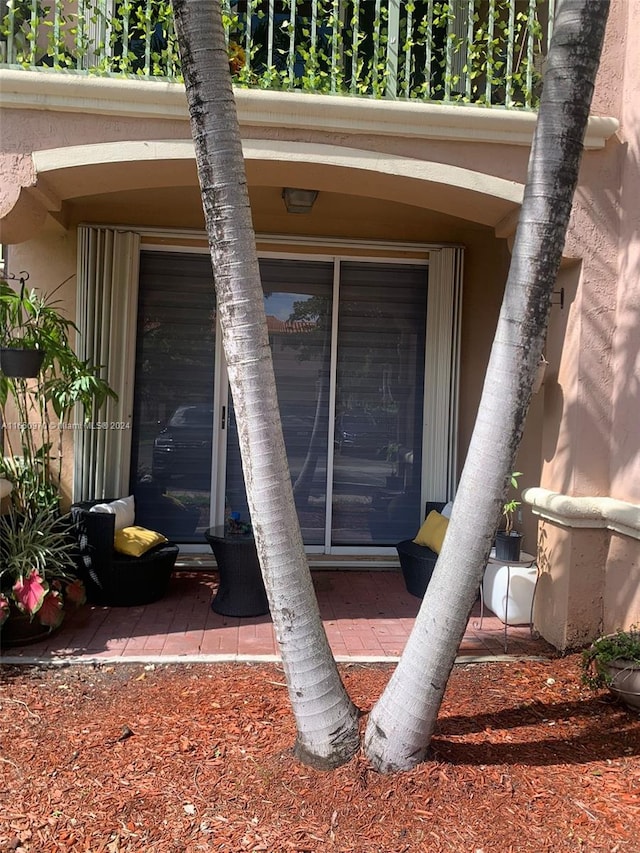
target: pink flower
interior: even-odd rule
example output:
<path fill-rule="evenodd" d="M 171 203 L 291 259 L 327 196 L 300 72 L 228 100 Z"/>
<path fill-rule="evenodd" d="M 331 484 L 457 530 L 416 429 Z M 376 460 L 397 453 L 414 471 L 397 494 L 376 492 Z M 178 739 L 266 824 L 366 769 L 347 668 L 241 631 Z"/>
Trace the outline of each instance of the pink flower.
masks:
<path fill-rule="evenodd" d="M 41 607 L 46 594 L 49 588 L 47 584 L 36 570 L 32 570 L 26 578 L 19 578 L 13 586 L 13 597 L 19 609 L 32 617 Z"/>

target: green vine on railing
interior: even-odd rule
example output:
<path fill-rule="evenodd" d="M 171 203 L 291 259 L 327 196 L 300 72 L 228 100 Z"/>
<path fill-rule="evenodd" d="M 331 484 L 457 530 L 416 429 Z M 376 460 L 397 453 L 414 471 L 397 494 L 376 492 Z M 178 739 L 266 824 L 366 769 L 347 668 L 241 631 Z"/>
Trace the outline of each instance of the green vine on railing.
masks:
<path fill-rule="evenodd" d="M 222 0 L 231 69 L 237 86 L 368 96 L 535 108 L 540 94 L 548 22 L 539 17 L 549 6 L 542 2 L 530 3 L 526 12 L 514 0 L 283 0 Z M 2 64 L 76 71 L 100 75 L 113 74 L 182 79 L 171 5 L 165 0 L 68 0 L 13 0 L 0 26 Z"/>

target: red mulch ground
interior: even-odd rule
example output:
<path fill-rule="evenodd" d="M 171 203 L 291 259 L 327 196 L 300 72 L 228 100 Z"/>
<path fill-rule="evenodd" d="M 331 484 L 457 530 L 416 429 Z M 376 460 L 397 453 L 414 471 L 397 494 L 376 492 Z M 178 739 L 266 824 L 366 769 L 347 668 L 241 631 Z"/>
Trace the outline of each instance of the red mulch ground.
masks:
<path fill-rule="evenodd" d="M 577 655 L 546 662 L 493 663 L 455 667 L 447 692 L 430 760 L 411 772 L 387 776 L 374 773 L 361 755 L 335 772 L 318 772 L 299 765 L 290 752 L 295 733 L 280 669 L 265 665 L 129 665 L 48 669 L 3 667 L 0 676 L 0 851 L 164 853 L 222 851 L 397 853 L 404 851 L 483 853 L 640 853 L 640 717 L 616 704 L 604 693 L 593 694 L 580 684 Z M 353 698 L 366 713 L 390 676 L 390 666 L 343 666 L 344 680 Z"/>

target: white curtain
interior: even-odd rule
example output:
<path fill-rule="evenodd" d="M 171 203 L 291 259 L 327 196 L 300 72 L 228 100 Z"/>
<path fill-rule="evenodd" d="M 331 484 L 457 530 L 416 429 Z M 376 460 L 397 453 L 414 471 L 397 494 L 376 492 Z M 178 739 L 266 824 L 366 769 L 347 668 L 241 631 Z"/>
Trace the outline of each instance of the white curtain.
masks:
<path fill-rule="evenodd" d="M 458 397 L 461 299 L 464 249 L 454 247 L 444 247 L 430 252 L 427 318 L 427 348 L 425 377 L 424 438 L 423 455 L 425 472 L 423 502 L 453 498 L 457 483 Z"/>
<path fill-rule="evenodd" d="M 73 501 L 128 495 L 133 405 L 133 381 L 135 362 L 139 253 L 140 238 L 137 233 L 106 228 L 79 226 L 78 231 L 78 283 L 76 321 L 79 331 L 77 350 L 79 355 L 103 367 L 102 374 L 119 396 L 117 401 L 110 400 L 95 414 L 91 425 L 75 431 Z"/>

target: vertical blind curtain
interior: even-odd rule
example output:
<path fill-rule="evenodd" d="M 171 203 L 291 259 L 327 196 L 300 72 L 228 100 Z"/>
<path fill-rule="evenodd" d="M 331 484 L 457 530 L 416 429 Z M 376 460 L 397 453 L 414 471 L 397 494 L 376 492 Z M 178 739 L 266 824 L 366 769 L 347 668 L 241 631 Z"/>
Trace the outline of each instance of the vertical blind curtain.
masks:
<path fill-rule="evenodd" d="M 77 308 L 78 352 L 81 357 L 103 367 L 102 374 L 119 396 L 117 400 L 110 399 L 94 416 L 91 424 L 75 431 L 73 500 L 123 496 L 129 489 L 129 461 L 131 445 L 139 251 L 140 237 L 136 233 L 106 228 L 80 226 L 78 230 Z"/>
<path fill-rule="evenodd" d="M 464 249 L 454 247 L 444 247 L 430 252 L 427 321 L 427 350 L 424 413 L 424 442 L 423 451 L 427 475 L 423 481 L 422 503 L 428 500 L 443 500 L 454 496 L 457 479 L 457 443 L 460 319 Z"/>

